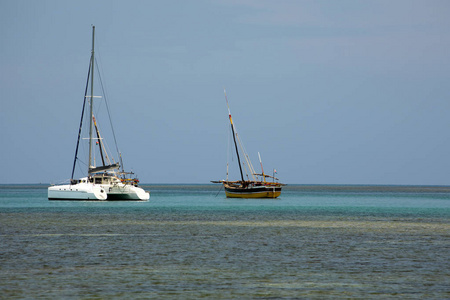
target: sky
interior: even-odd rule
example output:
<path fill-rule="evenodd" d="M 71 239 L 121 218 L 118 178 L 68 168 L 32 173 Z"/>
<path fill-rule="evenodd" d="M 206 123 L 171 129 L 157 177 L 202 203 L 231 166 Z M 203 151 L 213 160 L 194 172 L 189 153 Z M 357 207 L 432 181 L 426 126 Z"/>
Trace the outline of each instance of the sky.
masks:
<path fill-rule="evenodd" d="M 235 125 L 256 170 L 260 171 L 258 157 L 260 151 L 266 173 L 276 168 L 280 181 L 289 184 L 341 184 L 450 185 L 450 2 L 405 0 L 381 1 L 221 0 L 118 1 L 0 0 L 0 166 L 0 183 L 57 183 L 70 179 L 91 48 L 91 26 L 96 25 L 96 48 L 117 140 L 126 168 L 133 170 L 143 183 L 205 183 L 226 178 L 227 159 L 230 164 L 230 179 L 238 179 L 236 158 L 229 153 L 229 120 L 224 94 L 225 87 Z"/>

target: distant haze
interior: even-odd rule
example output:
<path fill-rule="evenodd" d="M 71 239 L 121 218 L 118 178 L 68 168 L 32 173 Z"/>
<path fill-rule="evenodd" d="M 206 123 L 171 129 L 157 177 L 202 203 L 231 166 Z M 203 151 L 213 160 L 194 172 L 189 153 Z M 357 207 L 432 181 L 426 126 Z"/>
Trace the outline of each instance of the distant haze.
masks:
<path fill-rule="evenodd" d="M 4 0 L 0 2 L 0 141 L 0 183 L 56 183 L 70 178 L 91 48 L 91 24 L 96 25 L 96 44 L 119 146 L 126 167 L 133 170 L 143 183 L 205 183 L 226 178 L 229 120 L 223 91 L 226 87 L 233 119 L 256 170 L 260 170 L 257 152 L 261 153 L 265 171 L 269 173 L 276 169 L 282 182 L 305 184 L 371 184 L 446 185 L 450 184 L 450 1 L 263 1 L 26 1 Z M 230 154 L 230 179 L 238 179 L 237 162 Z"/>

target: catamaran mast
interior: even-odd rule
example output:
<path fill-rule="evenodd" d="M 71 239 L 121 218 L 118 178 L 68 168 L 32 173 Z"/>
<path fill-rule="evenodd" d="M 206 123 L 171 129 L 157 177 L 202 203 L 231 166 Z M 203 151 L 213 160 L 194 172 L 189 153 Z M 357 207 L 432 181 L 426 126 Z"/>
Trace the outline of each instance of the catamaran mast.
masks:
<path fill-rule="evenodd" d="M 90 175 L 90 170 L 92 166 L 92 147 L 93 117 L 93 91 L 94 85 L 93 87 L 94 79 L 94 44 L 95 30 L 95 26 L 92 26 L 92 41 L 91 62 L 91 75 L 90 73 L 91 79 L 91 86 L 90 107 L 90 119 L 89 124 L 90 122 L 89 137 L 89 159 L 88 172 Z"/>
<path fill-rule="evenodd" d="M 245 182 L 243 174 L 240 160 L 237 143 L 236 142 L 236 136 L 233 123 L 229 106 L 226 93 L 226 91 L 224 88 L 224 92 L 227 105 L 228 109 L 230 122 L 233 135 L 234 145 L 235 143 L 235 148 L 238 160 L 239 167 L 242 180 L 242 184 L 243 183 Z"/>

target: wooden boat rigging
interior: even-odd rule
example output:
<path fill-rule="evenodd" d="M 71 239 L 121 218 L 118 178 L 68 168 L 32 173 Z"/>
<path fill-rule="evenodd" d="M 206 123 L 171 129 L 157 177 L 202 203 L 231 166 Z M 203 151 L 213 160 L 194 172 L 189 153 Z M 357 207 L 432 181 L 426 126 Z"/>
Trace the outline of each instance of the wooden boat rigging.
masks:
<path fill-rule="evenodd" d="M 241 180 L 232 181 L 228 180 L 228 162 L 227 165 L 227 180 L 211 181 L 213 183 L 222 183 L 224 187 L 226 196 L 230 198 L 276 198 L 281 195 L 282 186 L 286 185 L 278 182 L 279 179 L 275 177 L 276 170 L 272 176 L 265 174 L 264 171 L 260 154 L 258 151 L 258 155 L 261 167 L 261 173 L 256 173 L 249 157 L 236 131 L 231 114 L 226 92 L 224 89 L 225 98 L 227 105 L 232 134 L 233 136 L 234 147 L 237 157 Z M 239 152 L 240 147 L 244 159 L 241 165 L 241 158 Z M 244 178 L 243 166 L 246 172 L 247 179 Z M 272 178 L 272 182 L 265 180 L 268 178 Z M 263 178 L 259 181 L 256 176 Z"/>

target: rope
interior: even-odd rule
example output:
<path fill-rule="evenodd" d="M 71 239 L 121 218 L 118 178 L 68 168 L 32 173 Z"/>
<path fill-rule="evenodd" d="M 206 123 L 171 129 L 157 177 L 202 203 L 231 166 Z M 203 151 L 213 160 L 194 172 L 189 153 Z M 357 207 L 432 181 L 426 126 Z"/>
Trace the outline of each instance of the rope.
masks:
<path fill-rule="evenodd" d="M 98 65 L 97 60 L 95 60 L 96 65 L 98 70 L 99 70 L 98 74 L 100 83 L 104 97 L 108 115 L 112 132 L 115 144 L 116 150 L 119 157 L 119 155 L 120 151 L 119 151 L 115 133 L 113 125 L 111 116 L 107 99 L 107 96 L 104 87 L 103 82 L 100 75 L 100 69 Z"/>
<path fill-rule="evenodd" d="M 223 186 L 223 183 L 219 190 L 215 197 L 217 197 L 221 190 Z"/>
<path fill-rule="evenodd" d="M 78 152 L 79 143 L 82 129 L 83 119 L 86 101 L 86 97 L 88 89 L 89 80 L 91 67 L 91 62 L 89 65 L 87 80 L 85 91 L 84 99 L 83 102 L 82 113 L 81 117 L 80 124 L 77 141 L 76 149 L 74 159 L 73 167 L 71 177 L 72 180 L 75 170 Z"/>

